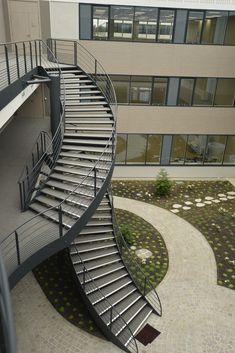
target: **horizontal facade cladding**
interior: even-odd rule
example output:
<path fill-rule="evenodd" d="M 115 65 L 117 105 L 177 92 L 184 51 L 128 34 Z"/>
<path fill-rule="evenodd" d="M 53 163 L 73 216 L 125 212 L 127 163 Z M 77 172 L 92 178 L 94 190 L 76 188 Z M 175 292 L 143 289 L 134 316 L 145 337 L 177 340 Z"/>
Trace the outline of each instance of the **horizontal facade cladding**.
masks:
<path fill-rule="evenodd" d="M 116 165 L 149 166 L 158 165 L 191 166 L 235 166 L 235 135 L 214 135 L 192 134 L 177 134 L 172 135 L 168 134 L 118 134 L 117 141 L 117 146 Z"/>
<path fill-rule="evenodd" d="M 147 76 L 113 75 L 109 75 L 112 81 L 116 92 L 117 100 L 118 104 L 127 104 L 134 105 L 138 104 L 143 105 L 174 106 L 225 106 L 230 107 L 235 105 L 235 78 L 229 78 L 175 77 L 164 77 L 160 76 L 156 77 Z"/>
<path fill-rule="evenodd" d="M 98 4 L 81 4 L 79 10 L 80 16 L 79 27 L 80 39 L 84 40 L 102 40 L 125 41 L 148 42 L 186 44 L 225 45 L 235 45 L 235 11 L 210 10 L 150 7 L 138 6 L 129 6 Z"/>

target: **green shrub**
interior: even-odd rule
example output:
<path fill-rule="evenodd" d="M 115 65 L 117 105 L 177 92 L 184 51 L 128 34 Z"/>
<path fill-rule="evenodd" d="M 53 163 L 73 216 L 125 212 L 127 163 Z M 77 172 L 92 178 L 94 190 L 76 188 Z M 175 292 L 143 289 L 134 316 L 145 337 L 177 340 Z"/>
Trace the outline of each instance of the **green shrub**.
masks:
<path fill-rule="evenodd" d="M 120 227 L 121 232 L 123 236 L 123 237 L 128 245 L 132 245 L 134 241 L 134 238 L 131 232 L 129 227 L 127 225 L 123 224 L 121 224 Z"/>
<path fill-rule="evenodd" d="M 161 169 L 157 176 L 155 183 L 155 191 L 156 195 L 160 196 L 164 196 L 169 194 L 172 186 L 172 182 L 168 179 L 168 175 L 166 171 L 163 169 Z"/>

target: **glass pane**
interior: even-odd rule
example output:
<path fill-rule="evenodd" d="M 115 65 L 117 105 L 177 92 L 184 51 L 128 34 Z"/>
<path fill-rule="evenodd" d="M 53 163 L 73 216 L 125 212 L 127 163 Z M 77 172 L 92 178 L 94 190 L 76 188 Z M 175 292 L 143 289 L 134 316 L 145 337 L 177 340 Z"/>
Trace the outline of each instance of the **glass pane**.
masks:
<path fill-rule="evenodd" d="M 108 15 L 109 9 L 108 7 L 100 6 L 94 6 L 93 9 L 93 38 L 100 38 L 107 39 L 108 37 Z"/>
<path fill-rule="evenodd" d="M 111 38 L 114 39 L 119 39 L 128 40 L 132 39 L 133 31 L 133 24 L 134 8 L 132 7 L 112 6 L 111 9 Z"/>
<path fill-rule="evenodd" d="M 188 22 L 187 30 L 186 43 L 191 43 L 193 44 L 200 43 L 202 26 L 203 18 L 203 12 L 195 11 L 189 11 Z"/>
<path fill-rule="evenodd" d="M 213 104 L 214 94 L 215 94 L 216 80 L 215 78 L 197 78 L 196 81 L 194 92 L 193 104 L 196 105 L 205 105 L 209 106 Z"/>
<path fill-rule="evenodd" d="M 208 140 L 206 150 L 204 163 L 207 164 L 222 164 L 224 152 L 226 141 L 226 136 L 210 135 L 212 136 L 208 136 Z"/>
<path fill-rule="evenodd" d="M 223 11 L 207 11 L 206 13 L 206 17 L 204 23 L 202 39 L 202 43 L 207 44 L 223 44 L 225 31 L 227 22 L 228 13 Z"/>
<path fill-rule="evenodd" d="M 167 88 L 168 82 L 168 78 L 155 78 L 154 81 L 153 94 L 152 103 L 158 105 L 165 105 L 166 103 Z"/>
<path fill-rule="evenodd" d="M 155 8 L 148 8 L 136 7 L 135 10 L 134 34 L 134 38 L 135 40 L 146 41 L 156 41 L 156 37 L 157 15 L 157 9 Z"/>
<path fill-rule="evenodd" d="M 235 83 L 235 79 L 218 79 L 217 81 L 216 94 L 215 96 L 214 105 L 229 106 L 233 106 L 234 102 Z"/>
<path fill-rule="evenodd" d="M 203 135 L 188 135 L 188 139 L 187 143 L 186 150 L 185 164 L 202 164 L 203 162 L 206 145 L 207 136 Z"/>
<path fill-rule="evenodd" d="M 146 163 L 149 164 L 159 164 L 160 162 L 161 148 L 162 140 L 162 136 L 160 135 L 149 135 L 148 140 L 147 150 L 146 157 Z"/>
<path fill-rule="evenodd" d="M 131 103 L 142 104 L 150 104 L 151 100 L 152 79 L 151 77 L 139 76 L 133 76 L 131 79 L 131 94 L 130 101 Z"/>
<path fill-rule="evenodd" d="M 117 76 L 110 76 L 114 86 L 116 94 L 117 99 L 117 103 L 129 103 L 129 94 L 130 80 L 130 76 L 123 76 L 119 75 Z"/>
<path fill-rule="evenodd" d="M 158 35 L 158 41 L 161 42 L 172 42 L 173 36 L 174 19 L 175 13 L 173 10 L 160 10 L 159 24 Z"/>
<path fill-rule="evenodd" d="M 173 136 L 172 145 L 170 161 L 170 164 L 184 164 L 185 153 L 187 140 L 187 135 L 175 135 Z"/>
<path fill-rule="evenodd" d="M 127 134 L 118 134 L 117 136 L 117 140 L 116 157 L 116 163 L 119 164 L 125 164 L 126 154 L 126 148 L 127 138 Z"/>
<path fill-rule="evenodd" d="M 178 101 L 178 105 L 186 106 L 190 106 L 192 103 L 192 96 L 194 83 L 194 79 L 181 79 L 180 82 L 179 94 Z"/>
<path fill-rule="evenodd" d="M 145 164 L 146 147 L 147 139 L 147 135 L 143 134 L 129 134 L 128 136 L 127 149 L 127 164 Z"/>
<path fill-rule="evenodd" d="M 227 140 L 227 144 L 224 157 L 224 163 L 227 164 L 235 164 L 235 136 L 228 136 Z"/>
<path fill-rule="evenodd" d="M 229 12 L 229 14 L 227 26 L 225 38 L 224 44 L 229 45 L 235 45 L 235 12 Z"/>

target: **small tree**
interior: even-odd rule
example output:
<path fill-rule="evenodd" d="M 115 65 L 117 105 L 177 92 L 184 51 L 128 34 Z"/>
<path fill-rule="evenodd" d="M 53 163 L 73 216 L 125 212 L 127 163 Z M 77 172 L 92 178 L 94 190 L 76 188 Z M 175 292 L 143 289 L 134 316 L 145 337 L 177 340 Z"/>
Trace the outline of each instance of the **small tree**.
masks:
<path fill-rule="evenodd" d="M 168 175 L 166 171 L 167 170 L 161 169 L 157 176 L 155 183 L 155 191 L 156 195 L 161 196 L 165 196 L 169 194 L 172 186 L 172 182 L 169 180 Z"/>

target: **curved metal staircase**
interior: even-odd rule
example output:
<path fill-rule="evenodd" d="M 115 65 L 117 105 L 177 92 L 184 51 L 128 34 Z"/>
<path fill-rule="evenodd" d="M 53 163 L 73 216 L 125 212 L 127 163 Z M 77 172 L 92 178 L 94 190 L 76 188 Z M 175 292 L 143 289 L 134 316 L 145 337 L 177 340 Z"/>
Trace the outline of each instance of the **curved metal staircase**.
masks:
<path fill-rule="evenodd" d="M 27 164 L 19 182 L 22 209 L 28 209 L 37 214 L 15 230 L 0 243 L 9 278 L 12 286 L 29 270 L 44 259 L 63 248 L 69 247 L 73 275 L 75 276 L 79 289 L 94 319 L 108 338 L 127 352 L 138 352 L 138 346 L 135 337 L 152 312 L 161 315 L 161 304 L 156 292 L 143 273 L 140 281 L 134 277 L 125 264 L 128 257 L 128 249 L 117 227 L 113 210 L 112 198 L 108 191 L 114 165 L 116 137 L 116 98 L 112 83 L 102 67 L 90 53 L 76 41 L 48 40 L 48 48 L 40 41 L 36 41 L 35 49 L 39 45 L 40 58 L 36 59 L 45 70 L 45 75 L 49 78 L 59 74 L 61 89 L 61 118 L 53 138 L 46 144 L 43 140 L 41 145 L 36 144 L 37 160 L 33 151 L 33 165 Z M 132 269 L 141 271 L 132 260 Z"/>

